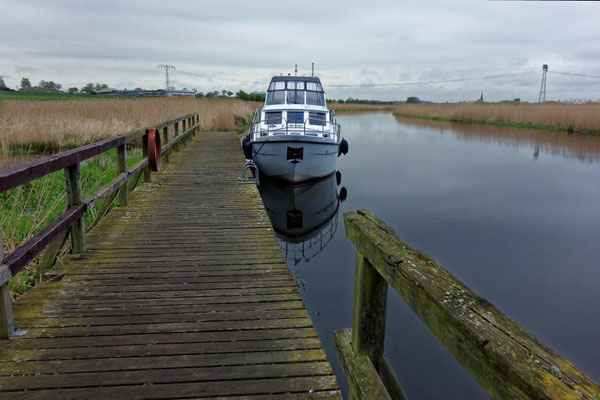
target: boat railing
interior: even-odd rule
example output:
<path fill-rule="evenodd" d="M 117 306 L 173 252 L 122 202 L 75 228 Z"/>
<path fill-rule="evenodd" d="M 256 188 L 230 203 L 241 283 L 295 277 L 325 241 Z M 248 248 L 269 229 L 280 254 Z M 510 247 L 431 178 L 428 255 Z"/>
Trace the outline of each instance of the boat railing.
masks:
<path fill-rule="evenodd" d="M 295 134 L 301 133 L 303 135 L 319 135 L 337 140 L 341 130 L 340 125 L 336 122 L 318 120 L 325 123 L 318 128 L 310 127 L 311 123 L 317 119 L 313 116 L 300 121 L 290 122 L 284 116 L 271 119 L 260 119 L 255 116 L 250 127 L 250 131 L 254 138 L 265 136 L 290 134 L 290 129 Z M 265 125 L 266 129 L 261 126 Z"/>

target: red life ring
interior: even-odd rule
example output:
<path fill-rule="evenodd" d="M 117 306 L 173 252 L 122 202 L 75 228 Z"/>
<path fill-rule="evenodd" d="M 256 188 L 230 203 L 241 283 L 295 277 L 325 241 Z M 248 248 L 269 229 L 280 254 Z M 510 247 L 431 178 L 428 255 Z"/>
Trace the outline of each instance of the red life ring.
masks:
<path fill-rule="evenodd" d="M 151 170 L 156 172 L 160 171 L 161 163 L 161 144 L 160 135 L 158 130 L 154 128 L 147 128 L 147 147 L 149 164 Z"/>

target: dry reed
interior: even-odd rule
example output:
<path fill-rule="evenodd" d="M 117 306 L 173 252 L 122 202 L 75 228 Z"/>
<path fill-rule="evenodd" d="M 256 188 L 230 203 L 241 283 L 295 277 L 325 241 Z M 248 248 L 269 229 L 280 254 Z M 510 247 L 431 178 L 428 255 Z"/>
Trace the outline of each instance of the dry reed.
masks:
<path fill-rule="evenodd" d="M 394 106 L 373 106 L 358 104 L 331 104 L 332 108 L 340 110 L 373 110 L 392 111 L 400 114 L 418 116 L 439 117 L 454 121 L 481 121 L 498 123 L 529 124 L 533 126 L 558 128 L 577 131 L 600 131 L 600 103 L 587 103 L 579 104 L 557 103 L 530 104 L 508 103 L 462 103 L 460 104 L 402 104 Z"/>
<path fill-rule="evenodd" d="M 33 144 L 49 145 L 54 148 L 72 147 L 122 133 L 137 128 L 151 125 L 194 112 L 200 112 L 200 127 L 204 130 L 217 130 L 235 127 L 236 116 L 246 119 L 256 108 L 258 104 L 235 99 L 201 99 L 176 97 L 168 98 L 158 98 L 72 100 L 35 101 L 29 100 L 17 100 L 5 101 L 0 112 L 0 140 L 3 150 L 12 145 L 26 146 Z"/>

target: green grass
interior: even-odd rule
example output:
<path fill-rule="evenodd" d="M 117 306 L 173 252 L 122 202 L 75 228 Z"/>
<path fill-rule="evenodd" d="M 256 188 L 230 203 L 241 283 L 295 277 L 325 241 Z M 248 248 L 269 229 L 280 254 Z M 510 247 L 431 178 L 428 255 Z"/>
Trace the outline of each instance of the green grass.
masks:
<path fill-rule="evenodd" d="M 396 112 L 392 114 L 401 117 L 428 120 L 442 122 L 447 122 L 471 124 L 480 124 L 498 126 L 518 128 L 535 129 L 539 130 L 560 131 L 571 133 L 580 133 L 586 135 L 600 136 L 600 130 L 588 130 L 576 131 L 571 128 L 567 128 L 563 127 L 546 125 L 539 125 L 527 123 L 496 121 L 476 120 L 448 118 L 447 117 L 431 116 L 422 115 L 406 114 Z"/>
<path fill-rule="evenodd" d="M 64 171 L 58 171 L 0 194 L 0 220 L 2 224 L 3 239 L 7 252 L 12 252 L 19 245 L 40 231 L 52 221 L 64 213 L 67 207 Z M 83 196 L 88 196 L 117 176 L 117 157 L 116 148 L 107 152 L 85 161 L 81 165 Z M 41 281 L 45 271 L 41 269 L 41 254 L 9 281 L 9 285 L 12 297 L 17 297 L 24 293 L 33 286 Z M 143 159 L 141 149 L 135 148 L 128 151 L 128 168 Z M 87 227 L 93 222 L 101 206 L 99 203 L 85 214 L 84 219 Z M 114 205 L 119 201 L 115 200 Z"/>
<path fill-rule="evenodd" d="M 0 99 L 13 100 L 59 100 L 82 99 L 95 99 L 104 98 L 127 97 L 132 97 L 130 96 L 108 95 L 101 95 L 81 93 L 76 93 L 72 94 L 59 92 L 53 93 L 48 93 L 42 92 L 38 93 L 22 92 L 14 92 L 0 91 Z"/>

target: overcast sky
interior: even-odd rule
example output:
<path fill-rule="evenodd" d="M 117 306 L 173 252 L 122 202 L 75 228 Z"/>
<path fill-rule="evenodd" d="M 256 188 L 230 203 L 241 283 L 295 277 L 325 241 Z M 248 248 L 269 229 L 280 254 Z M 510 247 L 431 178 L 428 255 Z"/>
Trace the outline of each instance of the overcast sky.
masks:
<path fill-rule="evenodd" d="M 160 63 L 174 64 L 177 69 L 172 72 L 173 86 L 203 91 L 222 90 L 264 90 L 271 75 L 294 73 L 294 63 L 298 64 L 300 74 L 309 74 L 313 61 L 330 98 L 406 99 L 408 95 L 439 102 L 477 99 L 482 91 L 486 101 L 518 98 L 537 102 L 544 62 L 549 65 L 546 99 L 600 99 L 600 79 L 559 74 L 553 71 L 600 76 L 600 2 L 494 1 L 473 0 L 431 1 L 242 1 L 166 1 L 0 0 L 0 74 L 12 76 L 4 79 L 11 88 L 19 85 L 21 77 L 27 77 L 35 84 L 40 80 L 52 80 L 66 87 L 81 87 L 88 82 L 104 82 L 115 88 L 164 88 L 164 71 L 157 68 Z M 379 87 L 336 87 L 332 85 L 423 82 L 495 76 L 506 75 L 492 79 Z"/>

